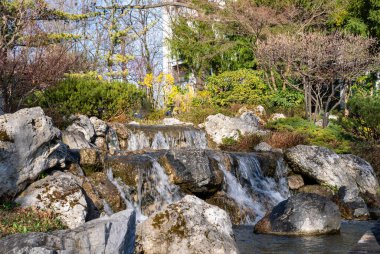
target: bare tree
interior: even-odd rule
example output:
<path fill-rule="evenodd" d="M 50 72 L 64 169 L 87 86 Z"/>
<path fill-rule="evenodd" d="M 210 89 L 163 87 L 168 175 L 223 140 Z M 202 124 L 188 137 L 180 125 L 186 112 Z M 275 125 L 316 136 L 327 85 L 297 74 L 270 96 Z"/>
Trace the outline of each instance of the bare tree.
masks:
<path fill-rule="evenodd" d="M 280 74 L 285 85 L 304 92 L 305 107 L 306 117 L 315 121 L 318 115 L 323 115 L 323 126 L 327 126 L 329 114 L 346 100 L 350 90 L 350 86 L 355 79 L 369 71 L 373 70 L 379 62 L 378 56 L 371 53 L 371 49 L 374 44 L 373 40 L 355 36 L 351 36 L 338 33 L 327 35 L 319 33 L 308 33 L 297 35 L 274 35 L 263 41 L 258 44 L 257 54 L 261 67 L 268 71 L 275 71 Z M 294 81 L 298 81 L 299 86 L 295 84 Z"/>

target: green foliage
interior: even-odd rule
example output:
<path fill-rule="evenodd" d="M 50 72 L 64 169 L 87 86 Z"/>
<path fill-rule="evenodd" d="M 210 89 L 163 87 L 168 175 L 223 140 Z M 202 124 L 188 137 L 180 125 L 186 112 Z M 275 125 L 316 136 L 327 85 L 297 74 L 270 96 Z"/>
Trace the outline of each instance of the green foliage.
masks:
<path fill-rule="evenodd" d="M 144 92 L 138 89 L 135 85 L 122 82 L 110 82 L 84 77 L 70 77 L 63 80 L 56 85 L 45 90 L 36 92 L 27 99 L 27 106 L 40 106 L 45 109 L 61 116 L 68 116 L 72 114 L 79 113 L 91 116 L 96 116 L 103 119 L 107 119 L 118 114 L 125 113 L 131 113 L 141 107 L 144 97 Z"/>
<path fill-rule="evenodd" d="M 253 48 L 254 40 L 251 36 L 245 36 L 235 35 L 232 29 L 224 24 L 195 20 L 189 21 L 182 17 L 175 20 L 172 26 L 174 36 L 168 41 L 172 54 L 181 59 L 196 76 L 200 78 L 204 78 L 213 73 L 218 74 L 224 71 L 233 70 L 237 70 L 243 68 L 254 68 L 256 65 Z"/>
<path fill-rule="evenodd" d="M 330 21 L 335 27 L 341 28 L 348 32 L 358 35 L 369 37 L 373 37 L 379 40 L 380 38 L 380 0 L 349 0 L 347 1 L 337 1 L 337 7 L 335 12 L 332 12 Z"/>
<path fill-rule="evenodd" d="M 266 103 L 267 107 L 272 108 L 289 110 L 294 109 L 303 105 L 303 103 L 304 95 L 301 93 L 297 91 L 289 89 L 285 90 L 282 90 L 273 92 Z"/>
<path fill-rule="evenodd" d="M 341 121 L 341 125 L 348 131 L 359 137 L 363 138 L 369 141 L 376 143 L 380 143 L 380 96 L 369 96 L 358 94 L 351 98 L 348 104 L 349 116 L 348 118 L 343 118 Z"/>
<path fill-rule="evenodd" d="M 213 102 L 218 105 L 222 106 L 226 106 L 230 105 L 234 103 L 239 104 L 259 104 L 264 101 L 266 96 L 268 92 L 268 87 L 264 82 L 262 78 L 262 73 L 258 71 L 243 69 L 236 71 L 228 71 L 221 74 L 209 77 L 206 84 L 206 88 L 210 93 Z"/>
<path fill-rule="evenodd" d="M 354 140 L 350 135 L 346 133 L 342 127 L 334 123 L 330 123 L 328 127 L 324 128 L 317 126 L 312 122 L 298 117 L 294 117 L 292 118 L 280 119 L 276 121 L 268 123 L 267 126 L 269 128 L 276 131 L 288 131 L 297 133 L 306 136 L 308 142 L 313 145 L 322 146 L 326 147 L 333 150 L 338 153 L 349 153 L 351 150 L 351 145 Z"/>
<path fill-rule="evenodd" d="M 65 229 L 66 227 L 57 216 L 57 215 L 50 211 L 43 210 L 39 210 L 31 207 L 27 208 L 20 208 L 14 204 L 4 204 L 6 203 L 0 205 L 0 238 L 10 234 L 20 233 L 39 232 L 46 232 L 48 231 Z"/>

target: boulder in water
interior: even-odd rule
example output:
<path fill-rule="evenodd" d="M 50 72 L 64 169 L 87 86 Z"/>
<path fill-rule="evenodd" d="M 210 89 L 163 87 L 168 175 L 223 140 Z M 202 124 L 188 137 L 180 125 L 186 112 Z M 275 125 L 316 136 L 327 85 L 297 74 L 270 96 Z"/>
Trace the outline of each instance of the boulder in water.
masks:
<path fill-rule="evenodd" d="M 324 184 L 335 188 L 335 187 L 339 188 L 345 186 L 348 188 L 358 188 L 360 194 L 365 195 L 368 193 L 376 195 L 379 185 L 373 169 L 369 163 L 358 157 L 353 155 L 339 155 L 328 149 L 323 147 L 299 145 L 289 149 L 285 153 L 285 157 L 291 167 L 293 172 L 298 173 L 309 178 L 313 179 L 320 184 Z"/>
<path fill-rule="evenodd" d="M 38 208 L 51 210 L 55 212 L 66 225 L 70 228 L 74 228 L 79 226 L 84 223 L 85 223 L 89 205 L 86 200 L 85 194 L 81 187 L 81 180 L 70 173 L 66 173 L 57 171 L 53 173 L 53 174 L 31 184 L 15 201 L 23 207 L 33 206 Z"/>
<path fill-rule="evenodd" d="M 180 253 L 184 254 L 197 253 L 239 253 L 234 239 L 231 221 L 226 212 L 219 208 L 208 204 L 196 197 L 188 195 L 178 202 L 168 205 L 163 211 L 155 213 L 145 221 L 137 226 L 137 242 L 136 253 L 153 254 Z"/>
<path fill-rule="evenodd" d="M 205 129 L 207 133 L 215 143 L 219 145 L 223 143 L 223 139 L 230 138 L 236 140 L 242 135 L 252 134 L 258 132 L 258 125 L 254 124 L 249 118 L 249 120 L 240 118 L 229 117 L 219 113 L 220 114 L 212 115 L 208 116 L 204 124 L 205 125 Z"/>
<path fill-rule="evenodd" d="M 315 194 L 305 193 L 301 193 L 290 197 L 288 200 L 283 201 L 273 208 L 271 212 L 269 213 L 255 225 L 255 233 L 287 235 L 313 235 L 335 233 L 339 232 L 341 223 L 341 218 L 338 206 L 327 198 Z"/>
<path fill-rule="evenodd" d="M 17 234 L 0 239 L 0 248 L 2 252 L 10 254 L 29 253 L 84 253 L 93 254 L 97 253 L 112 254 L 133 254 L 135 249 L 135 241 L 136 215 L 133 210 L 125 210 L 115 214 L 110 217 L 106 216 L 86 223 L 81 226 L 71 230 L 63 230 L 46 233 L 39 233 Z"/>
<path fill-rule="evenodd" d="M 24 189 L 30 183 L 37 179 L 41 172 L 56 166 L 64 168 L 67 154 L 67 146 L 61 143 L 60 139 L 61 133 L 58 129 L 54 127 L 50 118 L 46 116 L 40 107 L 28 108 L 20 110 L 12 114 L 7 114 L 0 116 L 0 199 L 7 196 L 11 198 Z"/>

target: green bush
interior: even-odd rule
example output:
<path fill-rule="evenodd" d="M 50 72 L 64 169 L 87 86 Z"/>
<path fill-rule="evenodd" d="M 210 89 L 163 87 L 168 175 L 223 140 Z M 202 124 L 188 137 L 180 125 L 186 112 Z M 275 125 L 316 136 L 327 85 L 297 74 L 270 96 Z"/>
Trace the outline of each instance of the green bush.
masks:
<path fill-rule="evenodd" d="M 333 150 L 338 153 L 351 153 L 351 143 L 355 141 L 352 136 L 346 133 L 342 127 L 334 123 L 330 123 L 328 127 L 324 128 L 317 126 L 312 122 L 298 117 L 294 117 L 292 118 L 280 119 L 276 121 L 267 124 L 267 128 L 277 131 L 288 131 L 303 135 L 307 138 L 307 142 L 313 145 L 322 146 L 326 147 Z"/>
<path fill-rule="evenodd" d="M 366 139 L 368 141 L 375 143 L 380 143 L 380 96 L 371 96 L 357 95 L 350 99 L 348 104 L 349 116 L 346 118 L 341 119 L 341 125 L 348 131 L 359 137 Z"/>
<path fill-rule="evenodd" d="M 145 95 L 143 91 L 139 90 L 135 85 L 122 82 L 110 82 L 99 80 L 93 78 L 71 77 L 61 81 L 58 84 L 43 91 L 37 91 L 27 99 L 27 106 L 40 106 L 45 109 L 52 115 L 53 119 L 58 117 L 68 116 L 72 114 L 79 113 L 104 119 L 108 119 L 111 117 L 121 113 L 125 113 L 129 114 L 141 107 Z"/>
<path fill-rule="evenodd" d="M 288 113 L 288 115 L 290 111 L 294 111 L 296 109 L 302 108 L 302 112 L 304 110 L 303 106 L 304 96 L 303 94 L 297 91 L 289 89 L 285 90 L 282 90 L 271 93 L 267 101 L 265 102 L 266 108 L 271 109 L 271 111 L 275 111 L 278 113 L 279 111 Z"/>
<path fill-rule="evenodd" d="M 224 72 L 219 75 L 216 75 L 209 77 L 206 83 L 206 88 L 210 93 L 213 102 L 220 106 L 228 106 L 232 104 L 259 104 L 264 101 L 265 101 L 265 97 L 268 91 L 268 87 L 265 83 L 262 78 L 262 73 L 258 71 L 253 70 L 241 69 L 242 70 Z"/>

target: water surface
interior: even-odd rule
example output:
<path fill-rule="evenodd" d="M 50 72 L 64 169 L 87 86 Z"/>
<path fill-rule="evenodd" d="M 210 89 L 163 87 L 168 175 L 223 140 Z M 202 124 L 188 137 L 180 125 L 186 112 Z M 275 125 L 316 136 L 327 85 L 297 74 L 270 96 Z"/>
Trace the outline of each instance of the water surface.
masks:
<path fill-rule="evenodd" d="M 253 234 L 253 226 L 238 226 L 234 227 L 235 236 L 238 247 L 242 254 L 280 253 L 294 254 L 315 253 L 322 254 L 335 253 L 346 253 L 354 246 L 364 233 L 374 225 L 375 221 L 364 221 L 360 222 L 348 221 L 342 221 L 341 230 L 340 234 L 317 236 L 300 237 L 290 236 L 281 236 L 258 234 Z"/>

